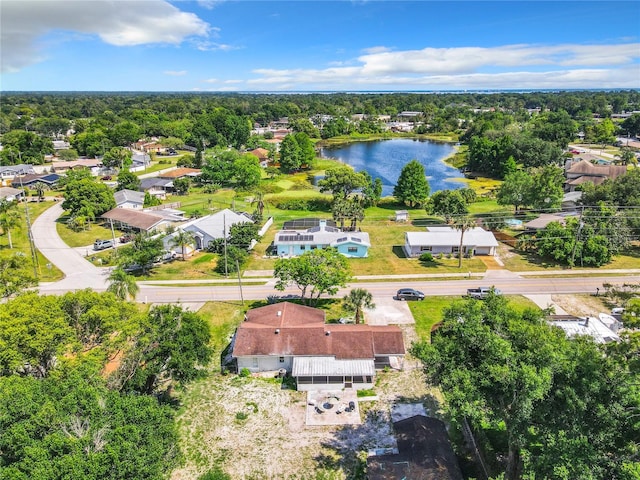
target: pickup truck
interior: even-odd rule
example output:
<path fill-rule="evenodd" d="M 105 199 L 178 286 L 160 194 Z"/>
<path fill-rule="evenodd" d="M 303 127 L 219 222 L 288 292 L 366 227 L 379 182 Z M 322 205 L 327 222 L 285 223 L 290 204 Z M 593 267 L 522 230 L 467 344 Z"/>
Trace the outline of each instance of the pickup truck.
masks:
<path fill-rule="evenodd" d="M 492 290 L 495 295 L 501 295 L 502 292 L 498 289 L 491 287 L 481 287 L 479 288 L 475 288 L 467 289 L 467 296 L 473 298 L 482 300 L 487 298 Z"/>

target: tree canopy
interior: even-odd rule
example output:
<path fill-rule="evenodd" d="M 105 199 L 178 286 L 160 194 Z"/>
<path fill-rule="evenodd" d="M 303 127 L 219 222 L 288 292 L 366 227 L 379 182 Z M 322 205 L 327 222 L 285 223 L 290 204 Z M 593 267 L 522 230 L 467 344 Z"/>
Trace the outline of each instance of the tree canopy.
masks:
<path fill-rule="evenodd" d="M 419 207 L 424 205 L 428 198 L 430 191 L 429 184 L 426 177 L 424 168 L 422 164 L 416 160 L 413 160 L 408 163 L 403 168 L 393 191 L 393 196 L 400 202 L 412 207 Z"/>
<path fill-rule="evenodd" d="M 276 261 L 274 272 L 276 283 L 275 288 L 280 291 L 284 291 L 288 285 L 295 285 L 301 292 L 301 298 L 309 304 L 315 304 L 322 294 L 334 295 L 340 287 L 345 287 L 350 278 L 350 270 L 346 258 L 333 248 L 308 250 L 301 256 L 288 259 L 280 259 Z"/>
<path fill-rule="evenodd" d="M 567 479 L 624 478 L 622 472 L 638 463 L 629 452 L 636 451 L 640 424 L 629 412 L 640 406 L 637 383 L 621 361 L 612 354 L 607 359 L 603 350 L 587 337 L 567 338 L 562 330 L 548 325 L 539 310 L 521 310 L 510 306 L 504 297 L 492 295 L 485 301 L 469 300 L 456 302 L 445 310 L 443 323 L 433 335 L 432 342 L 420 341 L 412 347 L 412 352 L 422 360 L 429 380 L 440 386 L 446 399 L 445 408 L 456 423 L 468 420 L 478 429 L 492 429 L 506 441 L 504 479 L 531 478 L 563 478 Z"/>

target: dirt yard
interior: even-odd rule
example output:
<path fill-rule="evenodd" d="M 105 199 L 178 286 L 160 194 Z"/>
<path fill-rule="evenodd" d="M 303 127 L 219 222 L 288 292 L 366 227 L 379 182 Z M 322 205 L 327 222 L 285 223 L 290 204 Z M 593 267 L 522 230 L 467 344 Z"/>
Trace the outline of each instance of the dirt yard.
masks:
<path fill-rule="evenodd" d="M 597 297 L 590 294 L 570 294 L 561 295 L 552 295 L 552 301 L 562 308 L 569 314 L 582 317 L 587 316 L 597 317 L 599 313 L 609 313 L 611 309 L 606 302 L 606 298 L 602 296 Z"/>
<path fill-rule="evenodd" d="M 403 371 L 380 372 L 375 389 L 378 401 L 359 402 L 362 425 L 305 427 L 306 393 L 283 389 L 274 379 L 242 378 L 235 375 L 223 376 L 216 374 L 190 387 L 183 397 L 184 407 L 178 421 L 182 441 L 181 447 L 185 455 L 185 465 L 173 472 L 172 480 L 193 480 L 216 465 L 235 479 L 317 479 L 345 479 L 362 467 L 363 453 L 370 449 L 393 446 L 390 417 L 391 406 L 395 403 L 423 403 L 426 409 L 433 414 L 438 408 L 438 393 L 428 389 L 418 362 L 408 356 L 406 360 L 408 368 Z"/>

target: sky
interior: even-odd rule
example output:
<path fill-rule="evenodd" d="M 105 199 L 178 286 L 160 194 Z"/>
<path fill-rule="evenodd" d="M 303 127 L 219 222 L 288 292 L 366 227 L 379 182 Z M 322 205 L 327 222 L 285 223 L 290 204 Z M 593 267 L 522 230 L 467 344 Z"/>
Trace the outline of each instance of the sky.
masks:
<path fill-rule="evenodd" d="M 640 89 L 640 1 L 534 1 L 463 2 L 457 1 L 283 1 L 45 0 L 0 0 L 0 91 L 154 91 L 211 92 L 374 91 L 438 91 L 516 89 Z"/>

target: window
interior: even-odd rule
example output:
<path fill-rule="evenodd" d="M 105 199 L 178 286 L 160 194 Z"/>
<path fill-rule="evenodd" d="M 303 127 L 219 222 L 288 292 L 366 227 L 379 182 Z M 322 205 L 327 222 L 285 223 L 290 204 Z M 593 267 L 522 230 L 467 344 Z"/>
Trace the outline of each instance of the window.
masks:
<path fill-rule="evenodd" d="M 284 357 L 279 357 L 279 361 L 280 363 L 284 363 Z"/>
<path fill-rule="evenodd" d="M 457 246 L 453 247 L 452 248 L 452 253 L 458 253 L 459 251 L 459 247 Z"/>
<path fill-rule="evenodd" d="M 421 246 L 420 249 L 420 251 L 427 252 L 431 252 L 432 250 L 432 246 Z"/>
<path fill-rule="evenodd" d="M 300 250 L 306 250 L 306 246 L 305 245 L 301 245 L 300 248 Z"/>
<path fill-rule="evenodd" d="M 310 248 L 312 250 L 317 249 L 317 245 L 311 245 Z"/>
<path fill-rule="evenodd" d="M 348 253 L 357 253 L 358 251 L 358 247 L 348 247 Z"/>
<path fill-rule="evenodd" d="M 253 368 L 257 368 L 259 367 L 258 358 L 253 356 L 252 361 Z"/>

